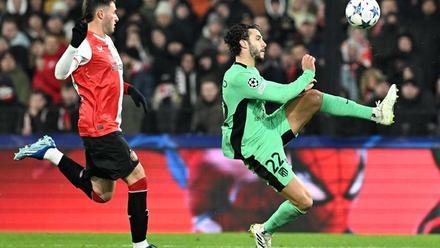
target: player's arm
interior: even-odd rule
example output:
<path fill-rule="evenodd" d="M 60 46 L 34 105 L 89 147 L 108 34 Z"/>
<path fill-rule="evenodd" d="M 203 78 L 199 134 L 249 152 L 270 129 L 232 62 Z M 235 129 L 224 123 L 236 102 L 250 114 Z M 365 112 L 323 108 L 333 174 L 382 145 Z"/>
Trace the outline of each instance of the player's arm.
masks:
<path fill-rule="evenodd" d="M 63 54 L 57 64 L 55 68 L 55 77 L 60 80 L 64 80 L 74 71 L 79 67 L 77 66 L 87 63 L 91 58 L 91 49 L 86 39 L 88 26 L 84 19 L 81 19 L 76 22 L 74 27 L 72 29 L 72 38 L 69 46 Z"/>
<path fill-rule="evenodd" d="M 79 48 L 75 48 L 70 45 L 63 54 L 57 63 L 55 69 L 55 77 L 60 80 L 63 80 L 70 76 L 78 67 L 80 65 L 87 63 L 91 57 L 91 50 L 90 46 L 85 49 L 90 51 L 82 51 L 81 46 Z M 89 56 L 85 54 L 90 54 Z"/>
<path fill-rule="evenodd" d="M 281 84 L 266 80 L 264 80 L 261 76 L 259 80 L 250 73 L 241 73 L 245 75 L 239 75 L 240 79 L 238 84 L 234 85 L 243 97 L 253 99 L 259 99 L 278 103 L 283 104 L 295 97 L 299 95 L 313 80 L 315 75 L 314 71 L 310 70 L 305 70 L 302 75 L 293 82 L 288 84 Z"/>

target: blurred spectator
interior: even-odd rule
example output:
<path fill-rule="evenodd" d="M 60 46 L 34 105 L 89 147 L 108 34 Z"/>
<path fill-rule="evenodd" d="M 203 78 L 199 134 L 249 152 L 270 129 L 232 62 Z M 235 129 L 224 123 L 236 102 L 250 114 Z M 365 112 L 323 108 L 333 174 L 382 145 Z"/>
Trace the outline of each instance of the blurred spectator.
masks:
<path fill-rule="evenodd" d="M 391 81 L 396 83 L 400 83 L 407 79 L 411 79 L 416 76 L 415 80 L 422 83 L 424 81 L 422 77 L 423 72 L 421 71 L 420 67 L 422 63 L 419 56 L 417 55 L 418 53 L 414 46 L 412 35 L 405 33 L 398 35 L 396 43 L 397 43 L 397 49 L 396 53 L 393 58 L 389 60 L 389 66 L 387 74 Z M 403 78 L 404 74 L 405 68 L 409 68 L 411 70 L 411 74 L 410 78 Z M 407 69 L 407 77 L 408 75 L 408 71 Z"/>
<path fill-rule="evenodd" d="M 370 68 L 366 69 L 362 74 L 360 78 L 360 91 L 359 102 L 371 106 L 373 106 L 368 104 L 369 103 L 373 103 L 377 100 L 382 99 L 385 97 L 387 91 L 385 91 L 385 95 L 381 95 L 376 99 L 375 91 L 379 88 L 379 84 L 384 81 L 385 81 L 385 77 L 382 72 L 378 69 L 373 67 Z"/>
<path fill-rule="evenodd" d="M 256 16 L 254 19 L 254 23 L 260 27 L 260 32 L 265 40 L 266 43 L 269 43 L 271 40 L 272 36 L 270 32 L 271 32 L 271 27 L 268 19 L 267 16 Z"/>
<path fill-rule="evenodd" d="M 9 50 L 9 46 L 8 42 L 5 38 L 1 36 L 0 39 L 0 54 L 2 54 L 8 50 Z"/>
<path fill-rule="evenodd" d="M 66 32 L 64 24 L 64 21 L 62 16 L 58 14 L 52 14 L 48 19 L 46 23 L 46 28 L 48 33 L 51 33 L 56 34 L 60 36 L 64 36 Z"/>
<path fill-rule="evenodd" d="M 183 30 L 183 33 L 185 36 L 184 40 L 186 44 L 186 48 L 192 48 L 192 46 L 199 35 L 197 20 L 195 15 L 191 8 L 191 5 L 185 1 L 176 1 L 178 2 L 174 8 L 175 21 L 179 27 L 179 29 Z"/>
<path fill-rule="evenodd" d="M 302 20 L 298 27 L 298 33 L 294 35 L 293 39 L 295 43 L 302 43 L 306 46 L 308 51 L 317 59 L 317 63 L 320 63 L 320 59 L 323 58 L 323 43 L 321 39 L 321 34 L 318 32 L 316 18 L 312 16 L 310 16 Z"/>
<path fill-rule="evenodd" d="M 221 102 L 218 85 L 216 82 L 209 78 L 204 78 L 201 83 L 201 94 L 199 99 L 195 105 L 194 110 L 192 121 L 192 131 L 198 133 L 214 135 L 220 135 L 221 131 L 221 126 L 223 122 L 223 117 L 221 107 Z"/>
<path fill-rule="evenodd" d="M 45 22 L 47 18 L 45 11 L 44 13 L 43 4 L 44 4 L 43 0 L 29 0 L 29 4 L 28 9 L 29 13 L 35 13 L 42 17 L 43 21 Z"/>
<path fill-rule="evenodd" d="M 348 98 L 355 101 L 359 101 L 359 90 L 360 78 L 364 70 L 372 64 L 368 59 L 366 54 L 369 52 L 365 45 L 359 42 L 359 38 L 355 38 L 355 34 L 353 36 L 344 41 L 341 46 L 341 50 L 343 61 L 341 68 L 341 87 L 348 93 Z M 352 34 L 358 33 L 357 31 L 353 31 Z"/>
<path fill-rule="evenodd" d="M 24 16 L 27 14 L 28 6 L 28 1 L 26 0 L 6 0 L 6 9 L 7 13 L 9 16 L 13 16 L 18 22 L 19 26 L 20 25 L 23 23 L 19 23 L 24 20 Z"/>
<path fill-rule="evenodd" d="M 34 76 L 32 80 L 32 85 L 34 89 L 40 89 L 48 95 L 51 99 L 54 104 L 60 103 L 61 98 L 61 94 L 60 90 L 63 83 L 63 81 L 56 79 L 54 73 L 56 64 L 66 48 L 66 45 L 62 42 L 57 34 L 52 33 L 48 33 L 44 39 L 44 52 L 42 57 L 36 57 L 36 70 Z"/>
<path fill-rule="evenodd" d="M 178 120 L 179 126 L 178 124 L 177 131 L 179 133 L 186 133 L 190 131 L 191 125 L 191 121 L 193 108 L 197 101 L 200 90 L 199 81 L 195 66 L 195 59 L 193 54 L 189 53 L 184 53 L 181 59 L 180 65 L 176 67 L 175 74 L 175 80 L 178 93 L 181 98 L 181 103 Z"/>
<path fill-rule="evenodd" d="M 433 98 L 432 93 L 427 91 L 420 87 L 419 82 L 408 80 L 402 83 L 399 100 L 397 103 L 396 112 L 396 122 L 393 129 L 397 131 L 396 134 L 410 136 L 415 136 L 428 135 L 430 131 L 429 129 L 432 125 L 436 111 Z"/>
<path fill-rule="evenodd" d="M 223 38 L 222 35 L 222 31 L 224 30 L 224 26 L 221 20 L 217 15 L 213 13 L 209 17 L 206 25 L 203 27 L 202 32 L 200 37 L 197 41 L 194 48 L 194 52 L 196 56 L 200 56 L 204 52 L 208 50 L 216 50 L 220 43 Z"/>
<path fill-rule="evenodd" d="M 421 49 L 418 53 L 422 63 L 421 68 L 422 66 L 427 84 L 432 90 L 438 73 L 440 65 L 440 48 L 439 44 L 440 40 L 440 13 L 438 1 L 432 0 L 423 0 L 421 3 L 421 15 L 420 19 L 413 22 L 410 28 L 414 38 L 416 47 Z"/>
<path fill-rule="evenodd" d="M 44 22 L 41 16 L 35 13 L 32 13 L 29 17 L 28 19 L 27 28 L 26 32 L 32 40 L 38 39 L 42 39 L 45 35 L 46 31 L 44 26 Z"/>
<path fill-rule="evenodd" d="M 10 47 L 17 46 L 21 46 L 25 48 L 29 48 L 30 42 L 28 38 L 24 33 L 20 31 L 18 25 L 17 27 L 17 22 L 15 19 L 8 17 L 10 18 L 5 18 L 2 23 L 1 34 L 9 43 Z"/>
<path fill-rule="evenodd" d="M 434 134 L 440 136 L 440 76 L 439 76 L 436 82 L 435 87 L 435 108 L 437 112 L 436 113 L 435 121 L 436 125 L 436 132 L 435 130 Z"/>
<path fill-rule="evenodd" d="M 9 77 L 0 74 L 0 134 L 20 134 L 23 121 L 24 105 L 18 102 L 14 86 L 11 79 Z"/>
<path fill-rule="evenodd" d="M 197 69 L 198 75 L 201 79 L 205 76 L 211 75 L 215 77 L 221 78 L 222 77 L 221 73 L 218 69 L 217 59 L 216 61 L 217 51 L 215 50 L 206 50 L 199 56 L 197 60 L 198 62 Z"/>
<path fill-rule="evenodd" d="M 261 74 L 265 79 L 276 82 L 281 83 L 288 83 L 285 71 L 282 65 L 281 56 L 283 51 L 280 45 L 276 42 L 269 42 L 267 45 L 265 58 L 263 62 L 260 67 Z"/>
<path fill-rule="evenodd" d="M 291 17 L 294 21 L 297 29 L 299 29 L 301 24 L 307 19 L 313 18 L 316 19 L 316 14 L 318 9 L 318 5 L 321 5 L 320 1 L 295 0 L 292 0 L 288 1 L 287 13 L 289 17 Z"/>
<path fill-rule="evenodd" d="M 396 40 L 400 32 L 399 27 L 400 26 L 398 17 L 396 12 L 392 12 L 388 13 L 383 13 L 377 24 L 373 28 L 371 42 L 373 49 L 374 63 L 376 67 L 384 69 L 384 70 L 389 67 L 389 61 L 396 52 L 397 48 Z M 390 1 L 388 0 L 383 3 Z"/>
<path fill-rule="evenodd" d="M 78 94 L 73 87 L 72 83 L 65 83 L 61 89 L 61 104 L 57 108 L 57 131 L 64 132 L 78 132 L 78 125 L 77 127 L 79 116 L 79 105 L 80 103 Z"/>
<path fill-rule="evenodd" d="M 56 116 L 54 111 L 50 109 L 50 101 L 47 95 L 43 92 L 39 90 L 35 90 L 31 92 L 27 109 L 24 114 L 23 123 L 23 127 L 21 133 L 23 135 L 29 135 L 37 133 L 42 133 L 53 132 L 57 130 L 56 120 L 57 120 Z"/>
<path fill-rule="evenodd" d="M 30 86 L 29 79 L 23 69 L 18 66 L 16 62 L 15 57 L 8 51 L 7 51 L 0 55 L 0 65 L 1 73 L 6 76 L 12 81 L 18 102 L 25 105 L 28 101 L 30 90 Z"/>
<path fill-rule="evenodd" d="M 265 37 L 265 39 L 271 39 L 279 42 L 282 46 L 287 45 L 292 45 L 288 44 L 292 39 L 296 31 L 294 20 L 286 14 L 286 0 L 265 0 L 265 4 L 266 12 L 268 19 L 270 27 L 270 37 Z"/>
<path fill-rule="evenodd" d="M 160 133 L 168 133 L 172 134 L 176 132 L 176 126 L 180 125 L 177 121 L 181 100 L 176 88 L 174 80 L 170 74 L 162 74 L 158 85 L 155 90 L 152 101 L 152 105 L 153 109 L 156 113 L 155 117 L 156 121 L 157 131 Z"/>

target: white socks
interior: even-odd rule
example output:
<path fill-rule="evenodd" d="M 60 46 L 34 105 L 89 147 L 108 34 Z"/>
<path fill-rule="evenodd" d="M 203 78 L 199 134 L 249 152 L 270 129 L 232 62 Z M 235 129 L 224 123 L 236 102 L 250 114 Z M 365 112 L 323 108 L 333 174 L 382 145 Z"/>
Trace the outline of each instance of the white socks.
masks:
<path fill-rule="evenodd" d="M 63 152 L 62 154 L 57 148 L 49 148 L 44 155 L 44 159 L 48 160 L 54 164 L 56 166 L 58 165 L 63 156 Z"/>
<path fill-rule="evenodd" d="M 149 242 L 148 244 L 147 240 L 144 240 L 144 241 L 136 243 L 133 243 L 133 248 L 145 248 L 149 246 Z"/>

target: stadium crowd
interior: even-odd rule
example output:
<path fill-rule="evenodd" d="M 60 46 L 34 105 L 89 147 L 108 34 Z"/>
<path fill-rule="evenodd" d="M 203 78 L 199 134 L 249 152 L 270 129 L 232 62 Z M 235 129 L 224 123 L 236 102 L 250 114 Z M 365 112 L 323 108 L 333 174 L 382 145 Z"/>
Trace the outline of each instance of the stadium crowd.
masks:
<path fill-rule="evenodd" d="M 205 0 L 132 0 L 127 1 L 117 1 L 119 20 L 113 38 L 124 64 L 124 80 L 131 83 L 145 95 L 150 105 L 147 115 L 140 114 L 129 98 L 124 99 L 123 129 L 126 134 L 145 133 L 153 134 L 162 133 L 178 134 L 187 133 L 220 134 L 220 127 L 223 121 L 220 94 L 223 74 L 232 63 L 228 49 L 223 40 L 224 31 L 233 24 L 238 22 L 259 24 L 267 44 L 265 60 L 257 66 L 265 79 L 283 83 L 291 82 L 302 73 L 300 61 L 304 54 L 309 53 L 317 58 L 317 89 L 325 65 L 335 61 L 325 61 L 326 46 L 323 32 L 326 27 L 325 10 L 325 0 Z M 340 21 L 343 38 L 340 45 L 340 66 L 340 82 L 331 82 L 338 90 L 338 94 L 364 104 L 372 106 L 385 95 L 391 82 L 398 84 L 400 95 L 396 109 L 396 123 L 390 127 L 380 127 L 366 121 L 341 118 L 333 120 L 324 115 L 317 115 L 303 131 L 308 134 L 353 135 L 390 135 L 429 136 L 440 135 L 440 13 L 438 0 L 415 0 L 409 1 L 381 0 L 381 19 L 370 31 L 352 29 L 346 22 L 341 9 Z M 74 21 L 81 16 L 81 0 L 2 0 L 0 4 L 1 31 L 0 44 L 0 133 L 29 135 L 36 133 L 59 132 L 77 132 L 79 98 L 70 80 L 60 81 L 55 78 L 54 71 L 56 63 L 68 45 Z M 268 113 L 276 106 L 268 105 Z"/>

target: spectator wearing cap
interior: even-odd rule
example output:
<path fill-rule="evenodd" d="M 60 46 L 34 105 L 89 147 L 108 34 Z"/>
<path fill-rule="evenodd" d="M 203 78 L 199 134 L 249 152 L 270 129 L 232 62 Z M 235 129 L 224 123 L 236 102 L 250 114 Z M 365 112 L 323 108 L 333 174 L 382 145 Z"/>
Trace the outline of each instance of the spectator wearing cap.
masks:
<path fill-rule="evenodd" d="M 173 10 L 171 4 L 167 1 L 160 1 L 157 6 L 154 13 L 155 17 L 155 21 L 154 24 L 155 28 L 159 28 L 165 34 L 167 42 L 177 42 L 181 43 L 184 47 L 189 47 L 190 45 L 187 40 L 185 40 L 186 35 L 182 29 L 175 23 L 173 14 Z"/>
<path fill-rule="evenodd" d="M 222 32 L 224 28 L 223 22 L 217 14 L 213 13 L 208 17 L 207 24 L 203 27 L 201 35 L 197 41 L 194 48 L 194 52 L 196 56 L 200 56 L 204 52 L 208 50 L 217 50 L 217 48 L 220 44 L 222 39 Z"/>
<path fill-rule="evenodd" d="M 430 132 L 430 128 L 433 124 L 433 120 L 435 119 L 436 110 L 432 93 L 420 87 L 419 83 L 413 80 L 408 80 L 403 82 L 400 89 L 400 96 L 396 108 L 396 122 L 392 130 L 397 130 L 396 134 L 410 136 L 417 136 L 428 135 Z"/>
<path fill-rule="evenodd" d="M 8 77 L 12 81 L 18 102 L 22 104 L 26 104 L 28 100 L 30 91 L 30 84 L 29 79 L 27 75 L 23 69 L 17 65 L 15 57 L 8 51 L 7 51 L 0 55 L 0 70 L 3 75 Z"/>
<path fill-rule="evenodd" d="M 0 74 L 0 134 L 20 134 L 23 121 L 24 105 L 20 103 L 17 99 L 16 92 L 12 80 L 7 76 Z"/>

